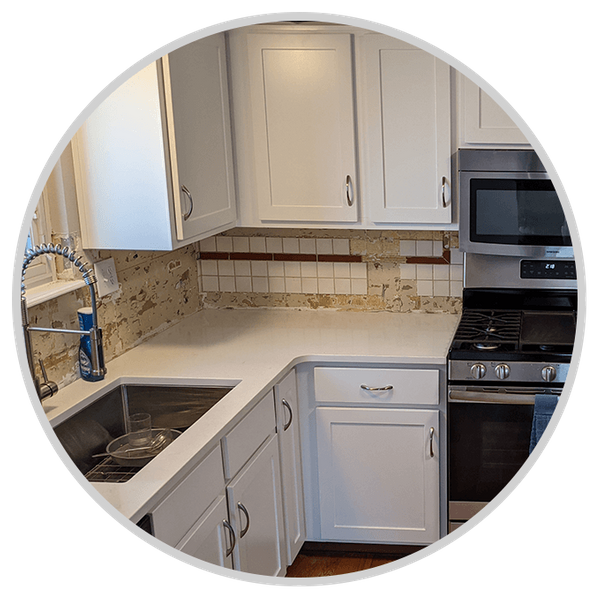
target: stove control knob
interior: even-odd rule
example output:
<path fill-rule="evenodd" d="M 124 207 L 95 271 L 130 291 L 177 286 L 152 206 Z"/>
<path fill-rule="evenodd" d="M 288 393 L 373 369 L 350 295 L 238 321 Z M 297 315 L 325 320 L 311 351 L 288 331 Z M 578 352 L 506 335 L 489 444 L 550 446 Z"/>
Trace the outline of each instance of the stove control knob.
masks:
<path fill-rule="evenodd" d="M 479 363 L 473 365 L 470 370 L 471 374 L 472 375 L 474 379 L 481 379 L 485 376 L 486 372 L 486 368 L 485 365 Z"/>
<path fill-rule="evenodd" d="M 508 378 L 510 374 L 510 367 L 506 364 L 500 364 L 495 367 L 495 373 L 497 378 L 503 380 Z"/>
<path fill-rule="evenodd" d="M 541 376 L 544 382 L 551 382 L 556 378 L 557 372 L 556 374 L 556 369 L 552 366 L 547 366 L 541 369 Z"/>

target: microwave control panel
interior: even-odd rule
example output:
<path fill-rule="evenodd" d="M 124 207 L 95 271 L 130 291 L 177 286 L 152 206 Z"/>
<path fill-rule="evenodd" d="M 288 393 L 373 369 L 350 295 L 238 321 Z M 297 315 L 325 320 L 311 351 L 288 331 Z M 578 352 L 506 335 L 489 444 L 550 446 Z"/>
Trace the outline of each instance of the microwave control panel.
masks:
<path fill-rule="evenodd" d="M 520 275 L 522 279 L 561 279 L 572 280 L 576 279 L 576 274 L 575 261 L 569 260 L 560 261 L 546 260 L 522 260 L 520 266 Z"/>

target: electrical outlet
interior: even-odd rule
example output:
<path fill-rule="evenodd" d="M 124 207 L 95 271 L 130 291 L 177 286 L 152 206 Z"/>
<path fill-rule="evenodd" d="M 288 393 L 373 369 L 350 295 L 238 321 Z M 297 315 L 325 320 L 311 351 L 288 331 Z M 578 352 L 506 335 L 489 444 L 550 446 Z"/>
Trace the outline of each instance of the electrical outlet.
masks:
<path fill-rule="evenodd" d="M 99 296 L 102 297 L 114 292 L 118 291 L 119 287 L 117 275 L 113 258 L 110 258 L 94 264 L 94 269 L 96 277 L 98 281 L 97 288 Z"/>

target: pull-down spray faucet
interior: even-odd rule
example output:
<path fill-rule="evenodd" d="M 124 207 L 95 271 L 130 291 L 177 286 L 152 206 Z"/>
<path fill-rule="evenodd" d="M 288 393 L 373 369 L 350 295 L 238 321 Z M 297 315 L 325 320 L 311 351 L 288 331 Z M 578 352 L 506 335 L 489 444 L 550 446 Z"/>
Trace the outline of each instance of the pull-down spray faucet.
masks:
<path fill-rule="evenodd" d="M 67 247 L 63 247 L 59 244 L 43 244 L 26 251 L 22 268 L 21 283 L 21 312 L 27 359 L 31 375 L 40 401 L 47 397 L 54 395 L 58 390 L 57 383 L 48 380 L 41 360 L 40 364 L 44 380 L 40 380 L 35 374 L 33 355 L 30 332 L 35 331 L 58 333 L 68 333 L 89 336 L 91 343 L 91 352 L 92 374 L 101 380 L 106 372 L 102 346 L 102 331 L 98 326 L 95 286 L 97 280 L 91 267 L 88 268 L 88 263 L 84 263 L 81 256 L 77 257 L 74 251 Z M 70 260 L 79 270 L 90 291 L 92 314 L 92 326 L 88 331 L 52 328 L 34 327 L 29 325 L 27 306 L 25 294 L 25 271 L 35 258 L 45 254 L 54 254 Z"/>

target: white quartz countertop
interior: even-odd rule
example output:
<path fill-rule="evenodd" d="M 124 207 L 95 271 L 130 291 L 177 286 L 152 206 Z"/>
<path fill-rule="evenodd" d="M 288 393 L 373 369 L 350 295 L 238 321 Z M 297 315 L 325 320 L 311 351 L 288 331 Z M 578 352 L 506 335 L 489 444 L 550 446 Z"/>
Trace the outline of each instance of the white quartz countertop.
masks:
<path fill-rule="evenodd" d="M 234 389 L 141 471 L 128 482 L 89 484 L 82 478 L 83 485 L 90 485 L 126 518 L 137 521 L 186 475 L 195 464 L 217 445 L 220 438 L 238 420 L 292 367 L 302 362 L 339 363 L 444 364 L 451 339 L 458 322 L 458 315 L 435 313 L 403 313 L 281 309 L 221 309 L 200 311 L 108 363 L 108 371 L 104 381 L 92 383 L 79 380 L 60 390 L 57 395 L 44 401 L 44 410 L 53 427 L 120 384 L 126 383 L 220 385 L 235 385 Z"/>

